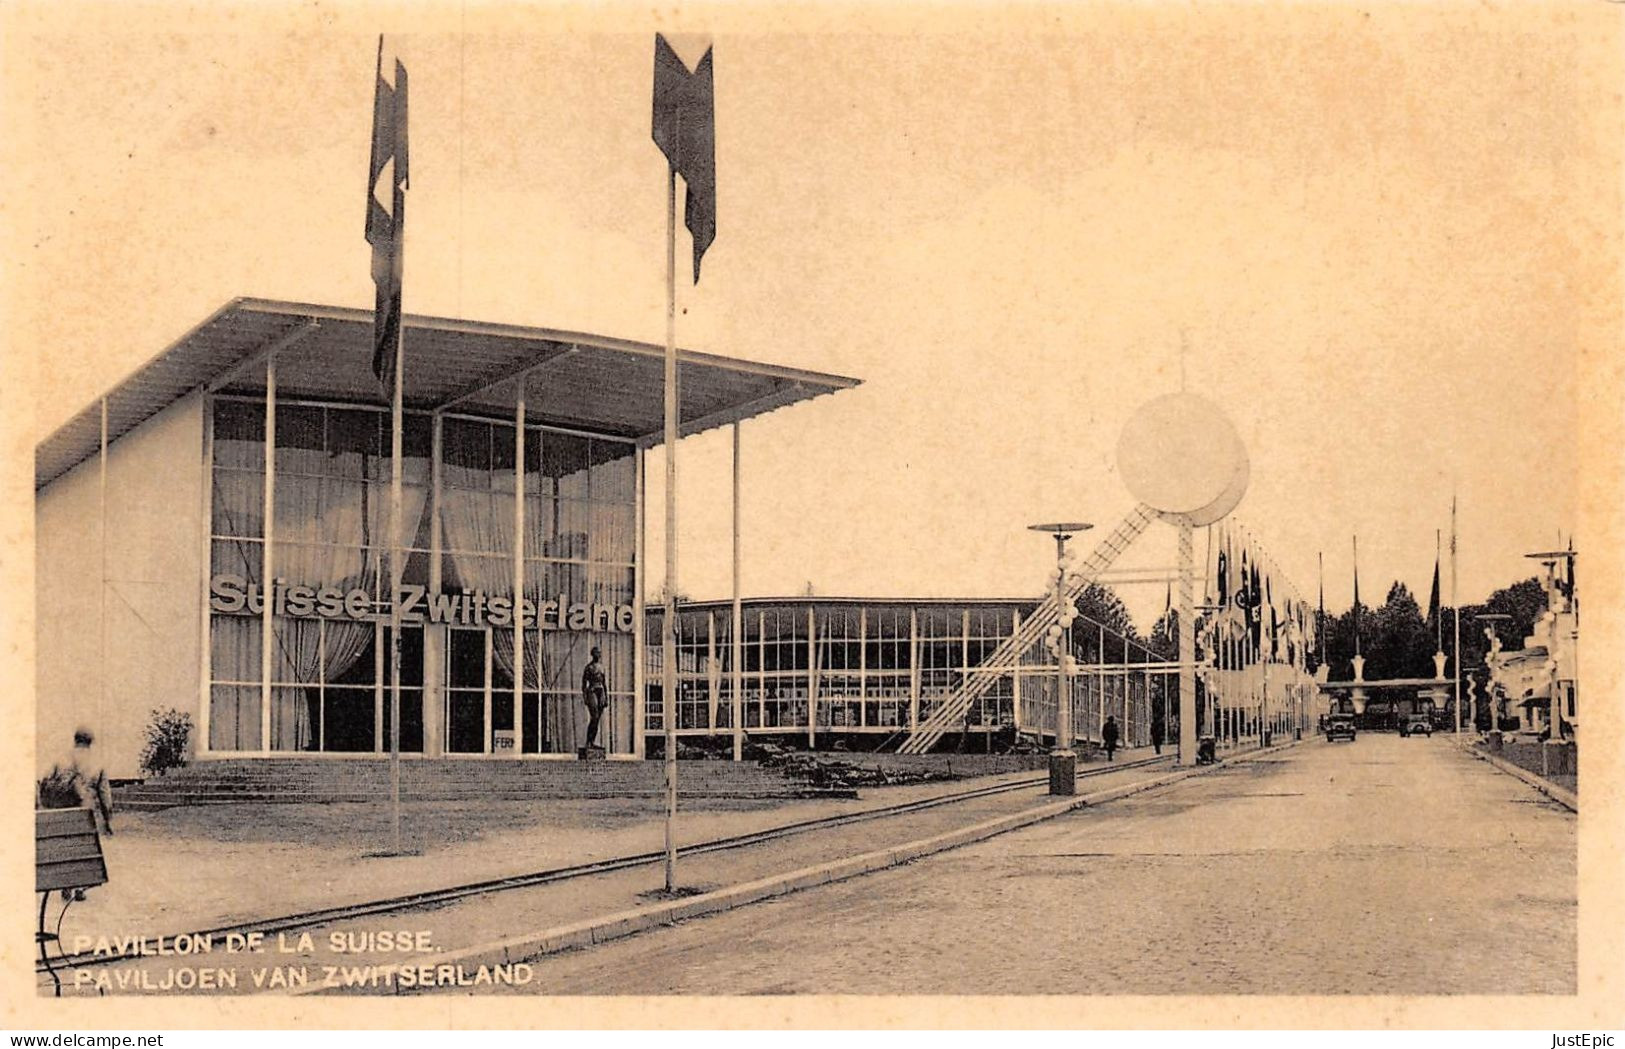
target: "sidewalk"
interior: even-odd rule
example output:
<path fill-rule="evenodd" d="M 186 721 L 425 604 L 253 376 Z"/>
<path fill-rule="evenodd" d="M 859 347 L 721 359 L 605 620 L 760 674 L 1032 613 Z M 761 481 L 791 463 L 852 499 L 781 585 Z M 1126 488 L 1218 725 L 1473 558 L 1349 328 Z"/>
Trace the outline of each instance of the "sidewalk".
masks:
<path fill-rule="evenodd" d="M 311 941 L 286 954 L 234 955 L 141 958 L 83 970 L 87 973 L 144 970 L 155 989 L 165 973 L 190 964 L 229 968 L 239 973 L 235 993 L 255 993 L 252 970 L 273 966 L 299 966 L 319 980 L 322 966 L 435 962 L 433 955 L 334 953 L 330 938 L 397 930 L 430 935 L 435 953 L 458 952 L 526 930 L 544 929 L 647 907 L 663 898 L 663 869 L 659 863 L 595 876 L 482 895 L 413 911 L 368 916 L 309 930 Z M 689 892 L 709 892 L 962 829 L 973 824 L 1023 812 L 1050 801 L 1044 784 L 880 820 L 816 830 L 730 850 L 679 858 L 679 885 Z M 785 806 L 770 812 L 696 813 L 680 823 L 684 843 L 747 832 L 841 811 L 859 811 L 1018 778 L 1029 773 L 916 788 L 893 788 L 856 801 L 822 801 Z M 401 859 L 349 859 L 349 873 L 337 881 L 354 901 L 448 885 L 447 871 L 455 870 L 457 883 L 475 880 L 484 875 L 445 853 Z M 557 848 L 550 866 L 581 861 L 590 853 L 602 856 L 660 849 L 661 822 L 655 818 L 612 833 L 628 847 L 608 849 L 599 834 L 574 836 L 576 849 Z M 1112 770 L 1080 780 L 1080 793 L 1098 793 L 1167 775 L 1172 770 L 1166 761 L 1152 766 Z M 217 901 L 229 876 L 222 867 L 189 877 Z M 192 921 L 127 927 L 119 932 L 177 932 L 221 923 Z M 255 897 L 261 916 L 297 908 L 265 906 L 269 899 L 292 901 L 294 893 Z M 488 852 L 502 839 L 485 839 L 475 852 L 456 851 L 466 859 Z M 313 906 L 336 906 L 341 896 L 335 892 L 314 901 Z M 901 902 L 900 906 L 930 908 L 929 899 Z M 266 880 L 268 889 L 287 886 L 285 876 Z M 440 875 L 432 885 L 422 883 L 425 871 Z M 396 878 L 392 885 L 375 879 L 379 872 Z M 290 949 L 300 934 L 288 933 Z M 508 873 L 518 872 L 510 859 Z"/>
<path fill-rule="evenodd" d="M 409 856 L 384 856 L 391 839 L 389 805 L 373 803 L 211 806 L 118 814 L 115 834 L 103 842 L 110 880 L 70 909 L 63 930 L 66 950 L 72 954 L 74 937 L 175 935 L 660 850 L 664 847 L 663 806 L 658 799 L 402 803 L 402 832 Z M 860 812 L 1040 776 L 1043 772 L 1019 772 L 971 779 L 865 790 L 860 798 L 783 801 L 685 801 L 677 823 L 680 847 L 834 815 Z M 1124 762 L 1152 756 L 1148 748 L 1119 755 Z M 1079 768 L 1087 773 L 1105 765 L 1098 761 Z"/>

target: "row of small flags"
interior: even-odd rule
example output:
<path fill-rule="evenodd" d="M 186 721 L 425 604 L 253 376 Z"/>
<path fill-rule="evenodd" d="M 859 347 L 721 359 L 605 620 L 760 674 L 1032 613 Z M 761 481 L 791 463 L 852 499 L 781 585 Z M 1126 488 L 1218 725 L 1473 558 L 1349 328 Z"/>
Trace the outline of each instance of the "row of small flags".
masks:
<path fill-rule="evenodd" d="M 406 189 L 409 185 L 408 110 L 408 73 L 400 59 L 392 59 L 389 79 L 385 76 L 384 43 L 380 36 L 377 64 L 365 236 L 372 249 L 372 275 L 376 292 L 372 368 L 387 396 L 393 396 L 401 323 Z M 693 238 L 693 280 L 698 283 L 702 258 L 716 235 L 714 100 L 711 47 L 707 46 L 701 59 L 691 70 L 662 34 L 655 37 L 652 138 L 665 155 L 672 174 L 683 178 L 686 190 L 685 223 Z"/>
<path fill-rule="evenodd" d="M 1307 603 L 1288 594 L 1279 604 L 1273 599 L 1271 574 L 1249 539 L 1238 539 L 1227 526 L 1221 525 L 1214 581 L 1217 609 L 1209 624 L 1213 643 L 1247 641 L 1236 649 L 1238 664 L 1245 665 L 1261 660 L 1311 667 L 1317 637 L 1326 618 L 1323 571 L 1320 582 L 1318 610 L 1312 610 Z M 1442 650 L 1441 558 L 1437 549 L 1425 622 L 1436 630 Z M 1355 635 L 1358 642 L 1362 609 L 1359 586 L 1357 537 L 1354 541 L 1353 607 Z M 1263 608 L 1268 608 L 1268 628 L 1266 634 Z M 1320 660 L 1324 662 L 1324 636 Z"/>
<path fill-rule="evenodd" d="M 1319 619 L 1294 593 L 1283 593 L 1277 601 L 1273 576 L 1265 559 L 1247 537 L 1238 535 L 1227 525 L 1220 526 L 1213 586 L 1216 608 L 1210 622 L 1210 640 L 1215 651 L 1226 642 L 1232 643 L 1231 654 L 1237 665 L 1270 662 L 1308 666 Z M 1323 592 L 1320 613 L 1324 614 Z"/>

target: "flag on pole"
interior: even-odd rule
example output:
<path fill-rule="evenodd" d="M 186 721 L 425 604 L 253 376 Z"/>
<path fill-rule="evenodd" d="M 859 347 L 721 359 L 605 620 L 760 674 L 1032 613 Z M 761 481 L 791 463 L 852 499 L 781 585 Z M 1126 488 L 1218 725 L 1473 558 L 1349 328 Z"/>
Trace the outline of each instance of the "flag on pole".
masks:
<path fill-rule="evenodd" d="M 1317 558 L 1319 589 L 1319 604 L 1315 627 L 1316 634 L 1321 644 L 1320 664 L 1325 665 L 1327 661 L 1325 623 L 1326 619 L 1324 592 L 1324 561 L 1323 552 L 1317 552 Z"/>
<path fill-rule="evenodd" d="M 404 228 L 404 193 L 409 177 L 408 148 L 407 71 L 398 59 L 393 62 L 393 85 L 384 78 L 383 39 L 380 35 L 377 65 L 365 236 L 372 249 L 372 275 L 376 292 L 372 369 L 388 397 L 392 397 L 401 312 Z"/>
<path fill-rule="evenodd" d="M 1355 654 L 1360 655 L 1360 615 L 1361 603 L 1359 593 L 1358 564 L 1357 557 L 1357 535 L 1353 539 L 1353 577 L 1354 587 L 1352 611 L 1355 637 Z"/>
<path fill-rule="evenodd" d="M 1249 618 L 1251 633 L 1251 643 L 1254 654 L 1262 659 L 1262 610 L 1263 596 L 1258 565 L 1255 557 L 1253 564 L 1249 593 Z"/>
<path fill-rule="evenodd" d="M 1271 580 L 1266 575 L 1265 584 L 1266 603 L 1269 607 L 1270 619 L 1269 631 L 1270 643 L 1270 655 L 1271 661 L 1278 661 L 1280 652 L 1279 625 L 1277 611 L 1271 595 Z"/>
<path fill-rule="evenodd" d="M 652 138 L 667 158 L 672 171 L 683 178 L 686 188 L 685 223 L 692 236 L 694 282 L 699 280 L 702 256 L 716 237 L 716 220 L 713 74 L 711 49 L 708 45 L 692 71 L 662 34 L 655 35 Z"/>
<path fill-rule="evenodd" d="M 1557 580 L 1557 587 L 1560 593 L 1566 598 L 1571 611 L 1574 607 L 1576 593 L 1574 584 L 1576 555 L 1571 534 L 1568 545 L 1565 560 L 1565 567 L 1563 577 Z"/>
<path fill-rule="evenodd" d="M 1432 579 L 1426 622 L 1435 625 L 1437 632 L 1442 631 L 1442 625 L 1439 620 L 1441 592 L 1440 558 L 1438 548 L 1438 536 L 1436 532 L 1436 558 L 1435 567 Z"/>

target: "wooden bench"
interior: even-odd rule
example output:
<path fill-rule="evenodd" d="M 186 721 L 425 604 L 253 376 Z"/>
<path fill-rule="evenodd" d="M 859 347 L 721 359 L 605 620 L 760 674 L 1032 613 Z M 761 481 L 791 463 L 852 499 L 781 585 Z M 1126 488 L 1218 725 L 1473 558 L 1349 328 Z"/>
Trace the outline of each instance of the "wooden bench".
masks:
<path fill-rule="evenodd" d="M 36 810 L 36 891 L 40 896 L 39 918 L 36 938 L 41 960 L 54 983 L 56 996 L 61 994 L 60 979 L 52 964 L 47 945 L 57 941 L 60 954 L 60 931 L 63 917 L 71 903 L 83 898 L 83 890 L 105 884 L 108 877 L 94 812 L 87 808 Z M 47 905 L 52 893 L 60 890 L 64 902 L 53 932 L 46 929 Z"/>

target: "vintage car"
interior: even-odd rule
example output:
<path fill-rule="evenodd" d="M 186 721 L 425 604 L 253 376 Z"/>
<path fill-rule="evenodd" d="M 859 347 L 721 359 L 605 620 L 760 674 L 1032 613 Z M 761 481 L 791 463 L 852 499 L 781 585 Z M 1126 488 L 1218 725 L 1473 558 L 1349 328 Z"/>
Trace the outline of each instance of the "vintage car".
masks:
<path fill-rule="evenodd" d="M 1342 737 L 1352 742 L 1356 737 L 1355 715 L 1347 712 L 1333 712 L 1325 716 L 1325 736 L 1327 741 L 1332 742 Z"/>
<path fill-rule="evenodd" d="M 1433 729 L 1433 705 L 1430 700 L 1424 698 L 1411 701 L 1401 701 L 1396 708 L 1396 723 L 1400 737 L 1406 737 L 1416 734 L 1422 734 L 1430 737 Z"/>
<path fill-rule="evenodd" d="M 1405 713 L 1399 716 L 1398 729 L 1401 738 L 1416 734 L 1422 734 L 1430 737 L 1433 728 L 1431 712 L 1425 709 L 1421 711 Z"/>

